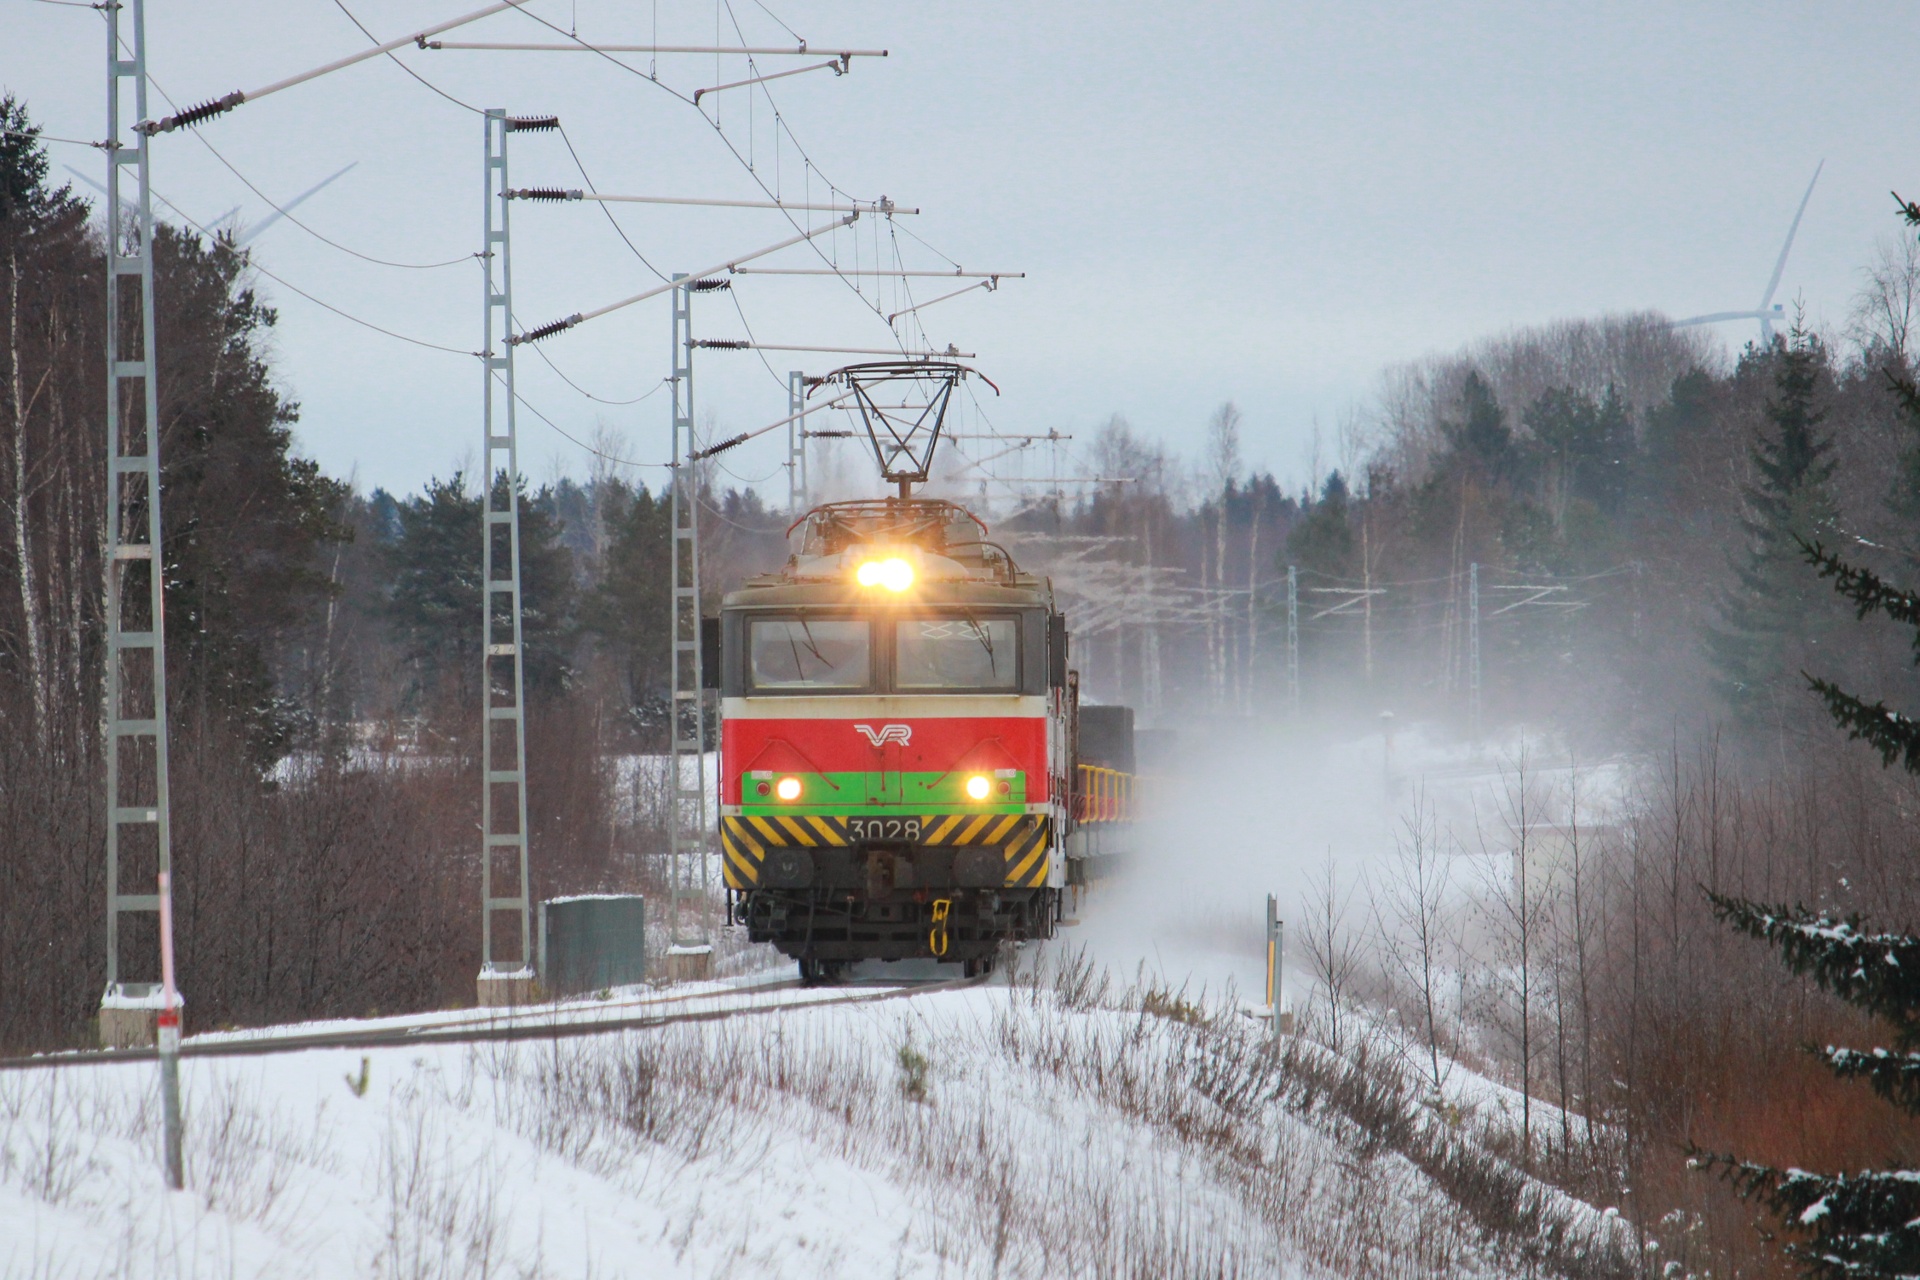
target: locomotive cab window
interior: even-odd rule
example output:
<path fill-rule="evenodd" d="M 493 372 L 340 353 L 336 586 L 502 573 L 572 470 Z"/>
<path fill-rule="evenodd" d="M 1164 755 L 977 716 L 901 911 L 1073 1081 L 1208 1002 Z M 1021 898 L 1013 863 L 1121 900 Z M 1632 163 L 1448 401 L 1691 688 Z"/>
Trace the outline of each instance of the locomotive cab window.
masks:
<path fill-rule="evenodd" d="M 866 690 L 872 686 L 870 624 L 864 619 L 787 617 L 751 619 L 748 628 L 749 683 L 755 691 L 793 692 Z"/>
<path fill-rule="evenodd" d="M 894 686 L 900 690 L 1010 692 L 1019 691 L 1019 619 L 1012 617 L 907 617 L 896 621 Z"/>

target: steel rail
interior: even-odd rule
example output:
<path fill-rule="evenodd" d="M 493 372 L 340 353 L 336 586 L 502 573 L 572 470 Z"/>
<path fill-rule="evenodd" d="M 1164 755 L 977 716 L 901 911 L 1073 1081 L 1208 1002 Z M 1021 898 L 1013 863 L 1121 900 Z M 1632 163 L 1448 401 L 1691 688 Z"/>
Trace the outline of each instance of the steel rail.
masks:
<path fill-rule="evenodd" d="M 386 1048 L 430 1045 L 576 1038 L 618 1031 L 644 1030 L 675 1023 L 720 1021 L 728 1018 L 834 1006 L 867 1004 L 981 985 L 985 976 L 895 986 L 874 993 L 817 1000 L 751 1004 L 734 1008 L 599 1021 L 514 1023 L 504 1026 L 464 1029 L 449 1033 L 426 1028 L 395 1028 L 372 1032 L 350 1032 L 210 1043 L 183 1042 L 178 1053 L 182 1059 L 262 1056 L 327 1049 Z M 0 1059 L 0 1072 L 73 1066 L 108 1065 L 157 1061 L 157 1050 L 144 1048 L 69 1052 Z"/>

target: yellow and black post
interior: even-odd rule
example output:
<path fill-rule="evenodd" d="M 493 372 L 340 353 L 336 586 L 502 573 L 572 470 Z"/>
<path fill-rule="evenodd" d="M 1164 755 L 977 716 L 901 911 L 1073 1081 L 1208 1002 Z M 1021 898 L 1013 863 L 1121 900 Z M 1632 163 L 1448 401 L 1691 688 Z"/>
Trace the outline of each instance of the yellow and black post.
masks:
<path fill-rule="evenodd" d="M 1266 943 L 1266 1002 L 1270 1009 L 1272 1037 L 1277 1041 L 1282 1033 L 1282 995 L 1281 984 L 1284 947 L 1284 925 L 1277 913 L 1277 898 L 1269 893 L 1267 898 Z"/>

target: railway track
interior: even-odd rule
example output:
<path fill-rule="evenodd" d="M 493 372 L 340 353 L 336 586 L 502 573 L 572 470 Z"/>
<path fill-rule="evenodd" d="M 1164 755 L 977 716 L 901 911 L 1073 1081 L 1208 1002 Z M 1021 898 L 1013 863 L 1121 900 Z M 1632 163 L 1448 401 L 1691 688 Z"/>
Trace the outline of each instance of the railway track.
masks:
<path fill-rule="evenodd" d="M 666 1011 L 626 1017 L 568 1017 L 568 1012 L 597 1013 L 618 1005 L 596 1005 L 493 1018 L 280 1036 L 269 1034 L 233 1040 L 186 1040 L 178 1053 L 182 1059 L 260 1056 L 339 1048 L 386 1048 L 444 1044 L 569 1039 L 620 1031 L 643 1030 L 675 1023 L 717 1021 L 831 1006 L 869 1004 L 979 986 L 988 980 L 985 976 L 865 987 L 815 988 L 830 993 L 813 999 L 752 1002 L 713 1009 Z M 85 1050 L 0 1059 L 0 1072 L 157 1061 L 157 1049 Z M 722 991 L 626 1002 L 631 1007 L 726 998 L 735 993 Z M 801 985 L 792 980 L 746 988 L 752 994 L 789 990 Z"/>

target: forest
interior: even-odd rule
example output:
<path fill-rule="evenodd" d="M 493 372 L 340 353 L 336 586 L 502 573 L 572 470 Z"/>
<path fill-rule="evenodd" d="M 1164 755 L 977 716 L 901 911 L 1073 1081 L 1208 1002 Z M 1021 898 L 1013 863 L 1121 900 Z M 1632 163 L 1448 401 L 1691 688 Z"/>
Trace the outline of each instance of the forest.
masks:
<path fill-rule="evenodd" d="M 1639 760 L 1628 798 L 1606 812 L 1515 771 L 1506 818 L 1523 867 L 1531 832 L 1573 833 L 1563 885 L 1493 892 L 1469 914 L 1440 908 L 1441 835 L 1415 816 L 1390 882 L 1321 893 L 1308 947 L 1327 996 L 1317 1024 L 1339 1049 L 1344 1017 L 1398 1019 L 1439 1076 L 1443 1054 L 1500 1076 L 1542 1107 L 1516 1157 L 1573 1191 L 1623 1203 L 1659 1255 L 1700 1273 L 1785 1274 L 1740 1187 L 1686 1165 L 1689 1151 L 1847 1169 L 1913 1154 L 1919 1129 L 1862 1086 L 1836 1084 L 1804 1044 L 1867 1039 L 1870 1024 L 1717 920 L 1714 894 L 1788 904 L 1899 929 L 1920 922 L 1912 778 L 1838 727 L 1810 678 L 1897 709 L 1916 704 L 1912 639 L 1821 578 L 1814 543 L 1895 583 L 1911 582 L 1920 548 L 1920 419 L 1913 402 L 1920 249 L 1893 216 L 1849 319 L 1825 334 L 1801 318 L 1732 355 L 1653 314 L 1604 316 L 1518 330 L 1382 372 L 1378 396 L 1343 423 L 1298 488 L 1246 464 L 1240 410 L 1226 401 L 1202 423 L 1133 424 L 1113 415 L 1083 441 L 1088 474 L 1116 479 L 1077 495 L 1039 494 L 993 514 L 1001 537 L 1064 600 L 1088 697 L 1134 705 L 1171 769 L 1184 742 L 1286 723 L 1329 734 L 1369 730 L 1384 711 L 1472 741 L 1527 727 L 1586 757 Z M 410 493 L 360 492 L 296 448 L 300 409 L 276 384 L 270 354 L 277 313 L 233 245 L 162 224 L 156 232 L 164 547 L 181 985 L 200 1028 L 434 1007 L 470 1000 L 477 965 L 481 484 L 521 487 L 534 895 L 659 888 L 667 634 L 665 494 L 605 463 L 583 481 L 448 473 Z M 101 212 L 51 177 L 45 148 L 21 132 L 0 136 L 0 788 L 0 1048 L 12 1052 L 88 1044 L 104 971 L 101 717 L 105 258 Z M 701 477 L 704 587 L 712 598 L 785 557 L 786 506 L 710 467 Z M 851 442 L 831 442 L 822 460 L 857 475 Z M 0 127 L 31 131 L 25 105 L 5 100 Z M 1432 985 L 1436 968 L 1461 975 L 1443 1000 Z M 957 470 L 934 491 L 971 496 Z M 154 953 L 136 927 L 126 953 Z"/>

